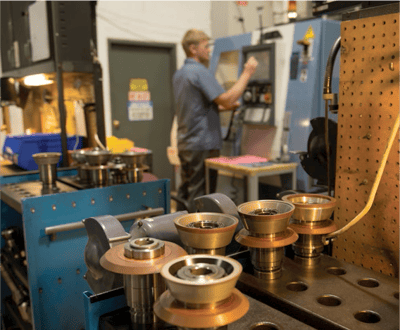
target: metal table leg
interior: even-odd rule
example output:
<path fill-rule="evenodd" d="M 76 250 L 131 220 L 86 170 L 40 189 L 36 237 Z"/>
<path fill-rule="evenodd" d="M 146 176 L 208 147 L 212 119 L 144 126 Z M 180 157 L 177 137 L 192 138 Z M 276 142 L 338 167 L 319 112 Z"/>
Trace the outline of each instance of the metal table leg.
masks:
<path fill-rule="evenodd" d="M 210 170 L 208 166 L 206 164 L 205 169 L 205 190 L 206 194 L 209 194 L 210 192 L 209 175 L 209 170 Z"/>
<path fill-rule="evenodd" d="M 247 187 L 248 197 L 248 201 L 253 201 L 258 200 L 258 177 L 257 175 L 255 176 L 247 176 L 247 183 L 248 183 Z"/>

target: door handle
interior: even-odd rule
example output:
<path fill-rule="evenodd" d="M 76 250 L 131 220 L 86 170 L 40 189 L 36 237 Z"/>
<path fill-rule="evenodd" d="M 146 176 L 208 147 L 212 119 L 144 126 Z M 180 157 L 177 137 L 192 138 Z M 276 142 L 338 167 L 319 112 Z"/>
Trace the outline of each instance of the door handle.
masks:
<path fill-rule="evenodd" d="M 119 129 L 120 125 L 120 121 L 116 120 L 113 120 L 113 124 L 114 128 Z"/>

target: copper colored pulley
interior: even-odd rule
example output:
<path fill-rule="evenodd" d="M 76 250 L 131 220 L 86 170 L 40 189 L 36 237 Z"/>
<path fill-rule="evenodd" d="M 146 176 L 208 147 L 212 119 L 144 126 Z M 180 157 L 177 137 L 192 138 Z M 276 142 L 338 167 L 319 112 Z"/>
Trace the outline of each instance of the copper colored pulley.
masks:
<path fill-rule="evenodd" d="M 236 283 L 242 271 L 242 267 L 240 263 L 233 259 L 221 256 L 205 255 L 191 255 L 172 260 L 161 269 L 161 274 L 167 285 L 169 290 L 163 293 L 154 306 L 154 312 L 161 319 L 168 323 L 176 326 L 180 329 L 226 329 L 227 325 L 239 319 L 246 314 L 249 308 L 249 303 L 246 297 L 235 288 Z"/>
<path fill-rule="evenodd" d="M 286 202 L 271 200 L 261 200 L 244 203 L 238 206 L 238 210 L 245 228 L 238 233 L 235 238 L 237 242 L 249 248 L 251 256 L 251 261 L 254 267 L 255 275 L 260 278 L 267 279 L 275 279 L 280 277 L 282 272 L 282 265 L 284 253 L 284 246 L 290 245 L 298 239 L 296 232 L 288 227 L 290 218 L 295 209 L 293 204 Z"/>
<path fill-rule="evenodd" d="M 330 219 L 336 205 L 336 199 L 332 197 L 318 194 L 293 194 L 282 197 L 283 200 L 294 204 L 296 208 L 292 216 L 292 220 L 289 227 L 299 234 L 299 240 L 293 244 L 293 249 L 297 260 L 305 265 L 312 266 L 318 263 L 320 255 L 324 248 L 322 236 L 331 233 L 337 229 L 336 224 Z"/>

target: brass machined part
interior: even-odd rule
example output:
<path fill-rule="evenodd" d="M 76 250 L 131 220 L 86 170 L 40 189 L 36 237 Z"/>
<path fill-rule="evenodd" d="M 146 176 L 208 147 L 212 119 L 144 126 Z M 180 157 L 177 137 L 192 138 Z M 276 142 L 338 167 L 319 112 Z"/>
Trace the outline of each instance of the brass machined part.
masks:
<path fill-rule="evenodd" d="M 190 304 L 213 305 L 220 301 L 227 299 L 231 294 L 242 271 L 242 267 L 240 263 L 230 258 L 221 256 L 201 255 L 190 255 L 181 257 L 166 263 L 161 270 L 161 274 L 165 280 L 172 295 L 179 301 L 186 304 Z M 190 267 L 190 273 L 196 281 L 189 280 L 189 277 L 182 279 L 177 277 L 178 271 L 186 267 Z M 219 278 L 214 278 L 217 271 L 214 267 L 221 268 L 226 271 L 226 275 Z"/>
<path fill-rule="evenodd" d="M 110 271 L 116 273 L 123 274 L 124 287 L 127 304 L 130 308 L 132 322 L 136 324 L 154 324 L 159 322 L 153 311 L 153 307 L 154 303 L 166 289 L 166 285 L 164 280 L 160 273 L 161 267 L 169 261 L 187 254 L 182 248 L 173 243 L 147 237 L 131 239 L 128 243 L 117 245 L 106 252 L 100 260 L 101 266 Z"/>
<path fill-rule="evenodd" d="M 280 236 L 271 238 L 267 237 L 259 237 L 251 236 L 250 232 L 245 229 L 240 230 L 238 234 L 235 237 L 236 241 L 242 245 L 251 248 L 263 248 L 265 249 L 283 247 L 289 245 L 295 242 L 298 238 L 298 234 L 291 228 L 287 228 L 285 232 Z"/>
<path fill-rule="evenodd" d="M 335 208 L 336 204 L 336 199 L 332 197 L 318 194 L 293 194 L 282 197 L 282 200 L 289 202 L 295 205 L 295 209 L 293 215 L 292 213 L 292 218 L 301 221 L 305 221 L 309 222 L 326 220 L 330 218 Z"/>
<path fill-rule="evenodd" d="M 220 254 L 225 254 L 225 248 L 231 241 L 238 223 L 238 219 L 230 215 L 218 213 L 192 213 L 175 218 L 174 222 L 181 240 L 183 244 L 187 247 L 187 251 L 191 253 Z"/>
<path fill-rule="evenodd" d="M 109 250 L 101 257 L 100 262 L 101 266 L 110 271 L 116 273 L 130 275 L 145 275 L 160 272 L 162 266 L 171 260 L 183 256 L 187 254 L 185 250 L 179 246 L 173 243 L 165 241 L 165 254 L 157 258 L 144 260 L 137 260 L 129 258 L 124 255 L 124 245 L 118 245 Z"/>
<path fill-rule="evenodd" d="M 249 303 L 247 298 L 237 289 L 233 289 L 231 296 L 215 308 L 191 309 L 186 309 L 185 306 L 174 298 L 169 291 L 164 292 L 154 306 L 154 311 L 159 318 L 170 324 L 176 325 L 181 328 L 197 329 L 199 328 L 203 329 L 219 327 L 235 322 L 246 314 L 249 308 Z"/>
<path fill-rule="evenodd" d="M 238 206 L 238 212 L 240 215 L 245 229 L 249 231 L 252 236 L 260 235 L 268 235 L 285 232 L 291 216 L 295 210 L 295 206 L 288 202 L 273 200 L 260 200 L 258 201 L 253 201 L 242 204 Z"/>
<path fill-rule="evenodd" d="M 248 299 L 235 288 L 236 283 L 242 271 L 242 267 L 240 263 L 233 259 L 221 256 L 201 255 L 191 255 L 172 260 L 162 268 L 161 274 L 165 281 L 169 290 L 163 293 L 154 306 L 154 313 L 162 320 L 178 327 L 178 329 L 226 329 L 227 325 L 237 320 L 247 313 L 249 306 Z"/>
<path fill-rule="evenodd" d="M 289 223 L 289 228 L 293 229 L 296 233 L 300 234 L 311 235 L 325 235 L 330 233 L 336 230 L 337 229 L 337 225 L 331 220 L 324 220 L 326 221 L 313 222 L 309 223 L 301 222 L 296 222 L 296 221 L 290 224 Z"/>

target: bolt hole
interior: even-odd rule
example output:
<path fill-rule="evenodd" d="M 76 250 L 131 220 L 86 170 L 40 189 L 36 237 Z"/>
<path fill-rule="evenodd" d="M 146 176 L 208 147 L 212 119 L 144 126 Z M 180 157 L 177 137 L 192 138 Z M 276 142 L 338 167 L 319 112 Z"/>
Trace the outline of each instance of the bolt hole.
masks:
<path fill-rule="evenodd" d="M 154 243 L 154 242 L 155 241 L 150 238 L 141 238 L 143 239 L 138 239 L 135 241 L 133 242 L 137 245 L 142 246 L 150 245 Z"/>
<path fill-rule="evenodd" d="M 251 325 L 250 330 L 280 330 L 280 328 L 276 325 L 272 323 L 268 322 L 261 322 Z"/>
<path fill-rule="evenodd" d="M 332 295 L 323 295 L 325 296 L 318 297 L 317 300 L 318 303 L 325 306 L 328 306 L 332 307 L 341 305 L 341 300 L 339 297 Z"/>
<path fill-rule="evenodd" d="M 374 279 L 367 278 L 365 279 L 359 280 L 357 283 L 361 286 L 370 288 L 374 288 L 379 286 L 379 282 L 378 281 Z"/>
<path fill-rule="evenodd" d="M 365 323 L 378 323 L 381 319 L 380 315 L 378 313 L 371 311 L 361 311 L 354 314 L 354 317 L 359 321 Z"/>
<path fill-rule="evenodd" d="M 345 269 L 337 267 L 330 267 L 332 268 L 328 268 L 327 271 L 330 274 L 339 276 L 341 275 L 345 275 L 347 273 Z"/>
<path fill-rule="evenodd" d="M 298 292 L 306 291 L 308 288 L 306 284 L 301 282 L 292 282 L 288 284 L 287 284 L 286 288 L 291 291 Z"/>
<path fill-rule="evenodd" d="M 198 267 L 196 268 L 191 268 L 190 271 L 191 274 L 197 276 L 205 276 L 210 274 L 214 272 L 210 269 L 206 267 Z"/>

